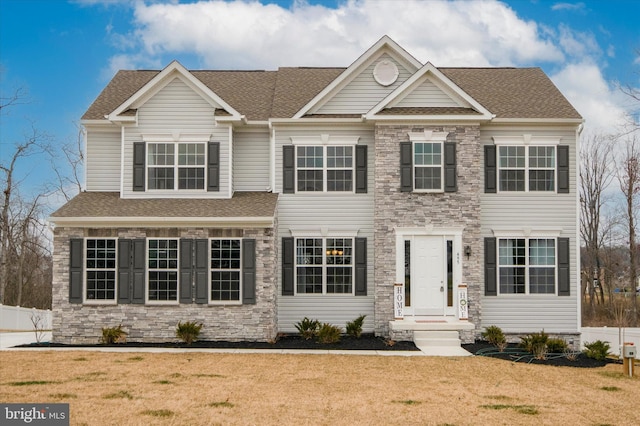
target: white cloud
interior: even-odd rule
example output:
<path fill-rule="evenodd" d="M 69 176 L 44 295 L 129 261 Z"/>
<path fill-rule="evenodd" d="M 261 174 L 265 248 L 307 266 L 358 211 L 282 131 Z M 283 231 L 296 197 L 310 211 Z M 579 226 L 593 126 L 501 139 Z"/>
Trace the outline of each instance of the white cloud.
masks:
<path fill-rule="evenodd" d="M 231 1 L 214 1 L 183 4 L 153 4 L 137 3 L 135 7 L 135 37 L 145 57 L 166 57 L 168 63 L 172 55 L 187 53 L 201 58 L 203 65 L 212 68 L 261 68 L 272 69 L 278 66 L 346 66 L 386 33 L 423 62 L 429 61 L 440 66 L 476 66 L 529 64 L 534 61 L 562 61 L 563 53 L 534 22 L 521 20 L 510 7 L 497 1 L 472 2 L 466 1 L 449 2 L 438 0 L 430 1 L 406 0 L 399 9 L 397 1 L 383 0 L 350 0 L 333 9 L 297 1 L 290 10 L 273 4 L 263 5 L 257 2 Z"/>
<path fill-rule="evenodd" d="M 112 39 L 121 49 L 121 53 L 111 58 L 109 73 L 121 68 L 161 68 L 177 57 L 195 58 L 198 67 L 217 69 L 274 69 L 280 66 L 347 66 L 386 33 L 421 62 L 429 61 L 438 66 L 527 66 L 549 64 L 558 69 L 551 78 L 587 121 L 588 128 L 610 131 L 621 124 L 624 103 L 619 92 L 604 79 L 596 61 L 616 53 L 612 45 L 604 52 L 592 32 L 578 32 L 566 24 L 555 27 L 522 19 L 505 3 L 493 0 L 481 1 L 405 0 L 400 8 L 395 0 L 348 0 L 334 9 L 297 0 L 289 10 L 274 4 L 264 5 L 256 1 L 225 1 L 216 0 L 191 3 L 141 2 L 133 3 L 133 32 L 121 35 L 111 32 Z M 558 3 L 552 6 L 553 10 L 584 11 L 584 3 Z M 183 63 L 188 67 L 197 67 L 192 63 Z"/>
<path fill-rule="evenodd" d="M 625 123 L 624 115 L 626 110 L 621 106 L 625 103 L 624 95 L 605 80 L 598 66 L 589 61 L 569 64 L 557 73 L 551 76 L 552 80 L 565 96 L 585 119 L 585 128 L 594 133 L 616 133 L 622 130 Z"/>
<path fill-rule="evenodd" d="M 576 3 L 557 3 L 553 5 L 552 5 L 551 9 L 555 11 L 558 10 L 579 11 L 584 11 L 586 7 L 586 6 L 583 2 L 580 2 Z"/>

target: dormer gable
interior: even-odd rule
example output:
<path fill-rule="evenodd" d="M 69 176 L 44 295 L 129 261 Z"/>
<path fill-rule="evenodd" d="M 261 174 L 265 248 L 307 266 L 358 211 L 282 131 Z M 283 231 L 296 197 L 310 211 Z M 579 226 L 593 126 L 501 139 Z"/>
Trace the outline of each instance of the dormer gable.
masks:
<path fill-rule="evenodd" d="M 300 118 L 308 115 L 332 113 L 361 114 L 367 111 L 375 101 L 375 97 L 369 99 L 367 105 L 360 102 L 342 110 L 330 105 L 332 101 L 340 98 L 361 98 L 364 92 L 373 90 L 362 86 L 369 85 L 381 98 L 394 89 L 420 68 L 422 64 L 407 52 L 388 36 L 384 36 L 354 62 L 343 72 L 295 114 L 293 118 Z M 343 99 L 339 99 L 337 103 L 344 104 Z"/>
<path fill-rule="evenodd" d="M 401 85 L 366 113 L 365 118 L 369 120 L 434 119 L 441 120 L 445 119 L 483 121 L 491 120 L 494 115 L 442 73 L 435 66 L 428 62 Z"/>
<path fill-rule="evenodd" d="M 233 108 L 219 96 L 197 78 L 188 70 L 177 61 L 175 59 L 166 67 L 115 109 L 106 117 L 108 120 L 116 122 L 130 122 L 136 120 L 136 111 L 150 99 L 174 80 L 178 79 L 200 96 L 216 110 L 223 110 L 224 121 L 239 121 L 243 118 L 241 114 Z"/>

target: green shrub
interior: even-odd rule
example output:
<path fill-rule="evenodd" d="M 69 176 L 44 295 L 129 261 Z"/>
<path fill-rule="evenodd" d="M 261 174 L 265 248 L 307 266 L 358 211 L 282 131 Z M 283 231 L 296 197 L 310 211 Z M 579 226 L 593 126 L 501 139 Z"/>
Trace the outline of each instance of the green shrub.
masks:
<path fill-rule="evenodd" d="M 303 320 L 295 324 L 295 326 L 301 336 L 306 340 L 308 340 L 316 336 L 318 329 L 320 325 L 319 321 L 314 319 L 312 320 L 307 317 L 304 317 Z"/>
<path fill-rule="evenodd" d="M 549 338 L 547 341 L 547 352 L 550 353 L 566 353 L 568 349 L 568 345 L 564 339 L 560 338 Z"/>
<path fill-rule="evenodd" d="M 328 344 L 335 343 L 339 342 L 341 333 L 341 329 L 339 327 L 332 325 L 328 323 L 324 323 L 318 328 L 317 335 L 317 340 L 319 343 Z"/>
<path fill-rule="evenodd" d="M 190 344 L 195 341 L 196 341 L 201 331 L 203 324 L 195 321 L 187 321 L 184 323 L 178 322 L 175 333 L 177 337 L 185 343 Z"/>
<path fill-rule="evenodd" d="M 538 333 L 534 333 L 527 336 L 521 338 L 520 346 L 528 352 L 532 353 L 536 359 L 545 359 L 547 351 L 547 343 L 549 339 L 547 334 L 543 331 Z"/>
<path fill-rule="evenodd" d="M 585 342 L 585 348 L 584 352 L 587 357 L 601 361 L 605 359 L 609 353 L 609 351 L 611 348 L 608 342 L 604 342 L 599 340 L 592 342 Z"/>
<path fill-rule="evenodd" d="M 101 343 L 105 344 L 126 343 L 126 337 L 128 333 L 122 329 L 122 325 L 118 325 L 117 327 L 108 327 L 102 328 L 102 332 Z"/>
<path fill-rule="evenodd" d="M 481 335 L 486 341 L 498 348 L 500 352 L 504 351 L 504 350 L 507 345 L 506 338 L 503 332 L 500 327 L 496 326 L 488 326 L 485 330 Z"/>
<path fill-rule="evenodd" d="M 362 328 L 364 320 L 367 315 L 361 315 L 354 320 L 346 323 L 346 333 L 350 336 L 357 338 L 360 338 L 362 333 Z"/>

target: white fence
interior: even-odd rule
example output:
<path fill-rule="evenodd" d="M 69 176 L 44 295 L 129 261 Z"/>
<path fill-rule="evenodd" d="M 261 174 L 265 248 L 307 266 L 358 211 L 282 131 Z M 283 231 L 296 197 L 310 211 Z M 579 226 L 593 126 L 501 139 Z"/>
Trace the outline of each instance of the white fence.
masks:
<path fill-rule="evenodd" d="M 592 342 L 598 340 L 610 343 L 611 349 L 611 353 L 616 355 L 620 354 L 621 341 L 625 343 L 633 343 L 636 348 L 640 348 L 640 328 L 624 328 L 620 329 L 616 327 L 583 327 L 582 330 L 581 341 L 584 348 L 584 342 Z M 640 358 L 637 354 L 635 358 Z"/>
<path fill-rule="evenodd" d="M 9 306 L 0 304 L 0 330 L 9 330 L 34 331 L 34 325 L 32 321 L 32 316 L 36 316 L 40 317 L 39 329 L 51 329 L 52 319 L 52 312 L 49 310 L 40 310 L 33 308 L 28 308 Z"/>

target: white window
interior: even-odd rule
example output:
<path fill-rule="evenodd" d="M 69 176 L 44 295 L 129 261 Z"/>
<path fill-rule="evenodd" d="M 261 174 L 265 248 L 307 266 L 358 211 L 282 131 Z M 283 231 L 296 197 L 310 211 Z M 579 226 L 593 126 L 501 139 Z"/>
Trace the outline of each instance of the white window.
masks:
<path fill-rule="evenodd" d="M 415 190 L 436 191 L 442 191 L 443 173 L 443 155 L 442 148 L 443 146 L 441 142 L 413 142 L 414 188 Z"/>
<path fill-rule="evenodd" d="M 511 145 L 502 145 L 498 147 L 499 190 L 504 192 L 517 191 L 523 192 L 530 191 L 555 191 L 556 158 L 555 154 L 556 150 L 555 146 L 533 146 Z"/>
<path fill-rule="evenodd" d="M 152 302 L 178 302 L 178 239 L 148 239 L 148 266 L 147 270 L 148 276 L 147 284 L 148 292 L 148 300 Z"/>
<path fill-rule="evenodd" d="M 87 238 L 85 242 L 85 301 L 116 301 L 116 270 L 117 264 L 116 243 L 116 239 L 111 239 Z"/>
<path fill-rule="evenodd" d="M 353 294 L 353 238 L 296 238 L 296 294 Z"/>
<path fill-rule="evenodd" d="M 552 238 L 500 238 L 498 242 L 499 284 L 499 293 L 504 294 L 555 294 L 556 282 L 556 240 Z"/>
<path fill-rule="evenodd" d="M 297 185 L 297 191 L 302 192 L 353 192 L 354 146 L 345 146 L 333 145 L 327 146 L 301 145 L 296 147 Z"/>
<path fill-rule="evenodd" d="M 147 148 L 147 190 L 172 190 L 177 189 L 184 190 L 188 189 L 199 190 L 205 189 L 205 143 L 148 143 Z"/>
<path fill-rule="evenodd" d="M 210 302 L 241 302 L 241 239 L 211 239 L 210 244 Z"/>

